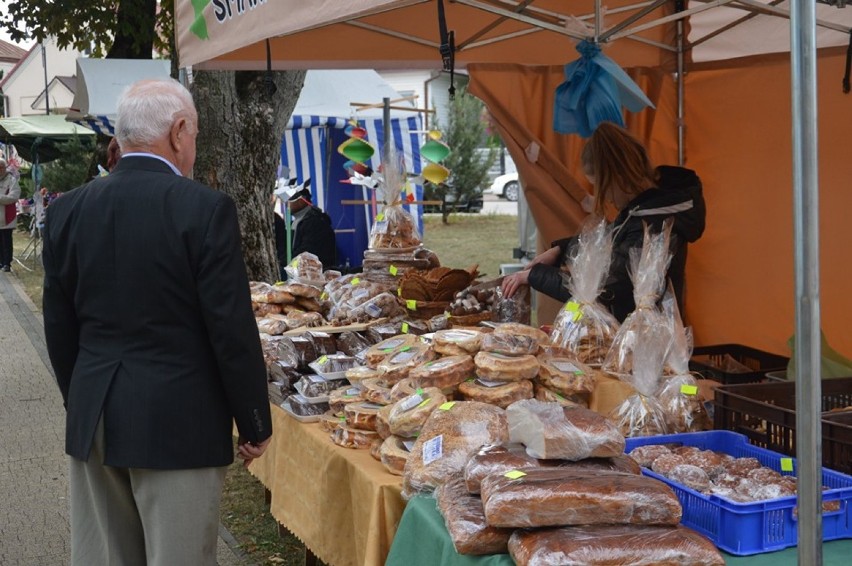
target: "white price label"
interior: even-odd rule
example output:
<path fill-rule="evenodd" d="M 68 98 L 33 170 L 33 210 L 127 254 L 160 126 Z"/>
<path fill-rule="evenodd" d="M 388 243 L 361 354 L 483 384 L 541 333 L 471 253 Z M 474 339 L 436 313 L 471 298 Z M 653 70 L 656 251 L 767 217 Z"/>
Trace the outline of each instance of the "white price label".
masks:
<path fill-rule="evenodd" d="M 373 233 L 378 234 L 386 234 L 388 230 L 388 222 L 383 220 L 384 221 L 378 221 L 374 223 L 373 229 Z"/>
<path fill-rule="evenodd" d="M 423 443 L 422 448 L 422 459 L 425 466 L 437 460 L 442 458 L 442 450 L 443 436 L 439 435 Z"/>
<path fill-rule="evenodd" d="M 406 449 L 406 450 L 410 452 L 413 448 L 414 444 L 416 443 L 416 439 L 410 439 L 406 440 L 403 440 L 403 445 Z"/>
<path fill-rule="evenodd" d="M 399 407 L 402 412 L 405 412 L 414 408 L 421 404 L 423 401 L 423 397 L 418 394 L 414 394 L 404 399 L 399 403 Z"/>
<path fill-rule="evenodd" d="M 367 314 L 373 318 L 377 318 L 381 316 L 382 312 L 381 307 L 374 303 L 369 304 L 365 305 L 365 310 Z"/>
<path fill-rule="evenodd" d="M 560 371 L 568 373 L 583 373 L 580 369 L 570 362 L 564 361 L 553 361 L 552 365 Z"/>
<path fill-rule="evenodd" d="M 503 382 L 479 378 L 475 381 L 479 384 L 490 388 L 502 386 L 507 385 L 507 383 Z"/>
<path fill-rule="evenodd" d="M 321 376 L 317 375 L 310 374 L 305 376 L 308 380 L 314 383 L 323 383 L 327 381 L 326 379 Z"/>

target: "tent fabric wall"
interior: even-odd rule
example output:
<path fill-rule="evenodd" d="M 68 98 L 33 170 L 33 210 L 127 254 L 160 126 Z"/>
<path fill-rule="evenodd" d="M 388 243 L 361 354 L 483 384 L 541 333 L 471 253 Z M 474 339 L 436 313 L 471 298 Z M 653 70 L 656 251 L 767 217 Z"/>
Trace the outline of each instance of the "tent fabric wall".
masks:
<path fill-rule="evenodd" d="M 373 191 L 362 186 L 342 183 L 348 177 L 343 167 L 346 158 L 337 152 L 337 148 L 347 137 L 344 130 L 349 118 L 298 115 L 292 117 L 282 138 L 281 153 L 282 164 L 290 168 L 290 176 L 297 178 L 299 183 L 310 177 L 313 202 L 331 216 L 334 229 L 337 233 L 338 257 L 340 265 L 361 266 L 363 259 L 363 251 L 368 247 L 369 235 L 375 213 L 372 205 L 352 205 L 341 202 L 348 200 L 373 200 Z M 422 119 L 418 116 L 391 119 L 391 136 L 397 152 L 403 155 L 407 172 L 418 175 L 422 166 L 420 154 Z M 357 121 L 367 130 L 367 139 L 377 149 L 369 163 L 374 171 L 379 171 L 381 150 L 384 146 L 384 131 L 382 118 L 370 118 Z M 422 205 L 406 205 L 422 234 Z M 415 185 L 415 199 L 422 200 L 423 188 Z"/>
<path fill-rule="evenodd" d="M 690 246 L 687 268 L 686 317 L 695 330 L 696 344 L 739 343 L 787 355 L 786 341 L 794 330 L 794 290 L 790 91 L 789 56 L 769 56 L 742 61 L 740 66 L 701 65 L 686 75 L 686 166 L 696 170 L 703 180 L 708 213 L 707 229 L 701 240 Z M 582 138 L 555 134 L 551 127 L 553 93 L 561 78 L 562 67 L 527 67 L 519 65 L 470 65 L 470 91 L 486 102 L 520 171 L 529 204 L 541 233 L 541 250 L 553 239 L 575 233 L 584 215 L 577 202 L 587 188 L 578 164 Z M 836 49 L 819 56 L 819 129 L 821 220 L 821 293 L 824 329 L 830 343 L 841 352 L 852 352 L 852 334 L 845 329 L 852 306 L 846 271 L 852 257 L 844 231 L 845 213 L 852 209 L 852 192 L 846 190 L 852 175 L 852 162 L 842 141 L 852 119 L 852 100 L 840 90 L 846 55 Z M 627 69 L 657 107 L 636 114 L 626 113 L 627 127 L 647 143 L 655 163 L 676 163 L 676 86 L 669 75 L 650 69 Z M 553 300 L 540 301 L 539 322 L 551 322 L 558 306 Z M 542 146 L 536 163 L 525 155 L 532 141 Z"/>

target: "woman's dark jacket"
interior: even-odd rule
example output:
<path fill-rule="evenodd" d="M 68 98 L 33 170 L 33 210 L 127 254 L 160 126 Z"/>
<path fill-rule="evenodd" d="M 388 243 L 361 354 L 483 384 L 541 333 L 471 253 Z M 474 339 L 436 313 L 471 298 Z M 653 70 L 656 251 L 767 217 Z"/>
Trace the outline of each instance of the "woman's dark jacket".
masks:
<path fill-rule="evenodd" d="M 674 218 L 671 242 L 672 260 L 667 274 L 672 283 L 681 311 L 683 307 L 684 276 L 687 254 L 687 243 L 698 241 L 705 228 L 705 206 L 700 178 L 691 170 L 672 166 L 661 166 L 657 168 L 658 186 L 645 191 L 633 199 L 619 214 L 613 222 L 614 232 L 612 259 L 610 270 L 604 289 L 599 299 L 619 321 L 623 321 L 635 308 L 632 282 L 628 274 L 630 248 L 642 248 L 644 235 L 643 222 L 648 224 L 658 233 L 665 219 Z M 570 294 L 564 286 L 559 266 L 565 263 L 569 253 L 577 241 L 575 237 L 554 241 L 553 246 L 559 246 L 561 250 L 559 265 L 554 266 L 538 264 L 533 267 L 529 275 L 529 284 L 533 288 L 563 302 L 570 300 Z"/>

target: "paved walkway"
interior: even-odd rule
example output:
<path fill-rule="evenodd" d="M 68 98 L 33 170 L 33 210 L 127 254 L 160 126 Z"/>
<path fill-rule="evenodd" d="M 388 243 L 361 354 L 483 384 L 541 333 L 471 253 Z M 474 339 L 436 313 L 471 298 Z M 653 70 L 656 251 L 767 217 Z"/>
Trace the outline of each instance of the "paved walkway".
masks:
<path fill-rule="evenodd" d="M 63 566 L 69 564 L 70 550 L 67 462 L 64 452 L 64 411 L 61 398 L 53 376 L 46 350 L 41 316 L 18 283 L 14 274 L 0 273 L 0 402 L 0 566 Z M 218 561 L 220 566 L 237 566 L 245 563 L 231 548 L 233 541 L 227 531 L 220 527 Z"/>

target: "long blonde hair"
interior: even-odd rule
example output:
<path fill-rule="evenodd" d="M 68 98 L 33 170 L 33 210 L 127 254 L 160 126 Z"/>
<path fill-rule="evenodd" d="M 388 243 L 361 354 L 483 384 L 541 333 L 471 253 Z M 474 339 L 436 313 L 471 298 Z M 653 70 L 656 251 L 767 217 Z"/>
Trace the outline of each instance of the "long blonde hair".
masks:
<path fill-rule="evenodd" d="M 581 162 L 585 173 L 593 176 L 595 185 L 594 204 L 595 212 L 604 216 L 607 202 L 614 202 L 613 194 L 619 189 L 629 195 L 635 196 L 654 186 L 656 182 L 655 168 L 651 162 L 642 143 L 628 131 L 610 122 L 603 122 L 596 129 L 584 147 L 581 156 Z"/>

